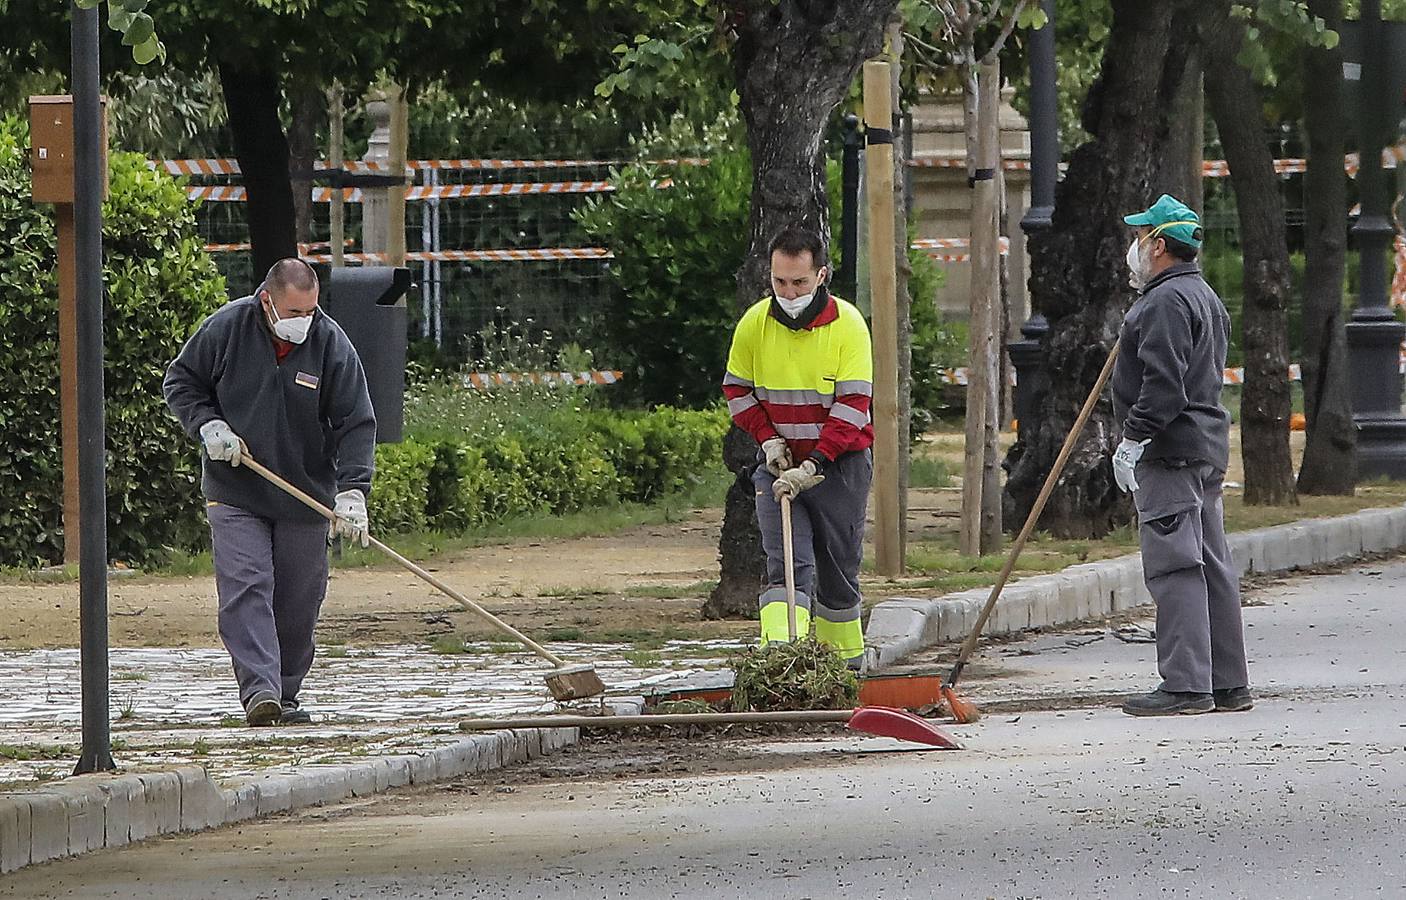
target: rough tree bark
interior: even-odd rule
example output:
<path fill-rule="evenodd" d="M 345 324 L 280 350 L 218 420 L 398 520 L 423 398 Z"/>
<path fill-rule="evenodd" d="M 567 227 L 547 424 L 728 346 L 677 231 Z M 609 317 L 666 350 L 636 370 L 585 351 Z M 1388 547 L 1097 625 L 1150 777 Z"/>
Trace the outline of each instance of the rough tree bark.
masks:
<path fill-rule="evenodd" d="M 1351 413 L 1345 338 L 1343 284 L 1346 256 L 1347 181 L 1341 164 L 1345 151 L 1345 118 L 1342 106 L 1342 50 L 1308 47 L 1303 51 L 1304 121 L 1308 147 L 1308 168 L 1305 177 L 1305 245 L 1306 257 L 1303 306 L 1303 356 L 1301 363 L 1305 399 L 1306 443 L 1297 486 L 1303 494 L 1354 494 L 1356 478 L 1356 432 Z M 1341 24 L 1341 0 L 1309 0 L 1309 12 L 1321 18 L 1335 31 Z"/>
<path fill-rule="evenodd" d="M 1073 152 L 1066 177 L 1058 186 L 1052 228 L 1032 236 L 1030 288 L 1034 307 L 1044 312 L 1051 326 L 1045 340 L 1048 370 L 1054 374 L 1035 423 L 1022 423 L 1021 440 L 1009 453 L 1003 520 L 1012 527 L 1023 523 L 1064 439 L 1115 341 L 1123 315 L 1134 298 L 1124 260 L 1131 233 L 1121 216 L 1145 208 L 1163 190 L 1165 150 L 1172 128 L 1186 127 L 1172 116 L 1188 57 L 1196 42 L 1195 17 L 1201 4 L 1183 0 L 1151 4 L 1136 0 L 1114 0 L 1112 28 L 1100 75 L 1084 108 L 1083 125 L 1093 138 Z M 1098 537 L 1131 520 L 1131 501 L 1114 485 L 1109 459 L 1119 437 L 1106 394 L 1086 427 L 1041 518 L 1040 527 L 1063 537 Z"/>
<path fill-rule="evenodd" d="M 254 279 L 260 279 L 276 261 L 297 254 L 294 205 L 289 170 L 289 148 L 279 116 L 280 86 L 274 70 L 249 68 L 220 60 L 218 68 L 235 149 L 247 195 L 245 207 L 252 252 Z"/>
<path fill-rule="evenodd" d="M 1243 23 L 1232 18 L 1228 1 L 1203 5 L 1202 38 L 1209 69 L 1216 74 L 1205 82 L 1207 97 L 1224 149 L 1237 202 L 1243 263 L 1242 343 L 1246 373 L 1240 413 L 1241 449 L 1245 463 L 1244 502 L 1250 505 L 1284 505 L 1297 503 L 1289 441 L 1290 396 L 1288 370 L 1287 310 L 1292 282 L 1282 203 L 1270 146 L 1265 137 L 1262 99 L 1251 73 L 1236 61 L 1245 33 Z"/>
<path fill-rule="evenodd" d="M 302 244 L 310 242 L 313 206 L 312 197 L 312 173 L 318 158 L 317 127 L 325 114 L 325 98 L 322 91 L 308 81 L 291 92 L 290 101 L 291 120 L 288 135 L 290 158 L 289 168 L 293 189 L 293 199 L 295 214 L 295 232 L 297 243 Z"/>
<path fill-rule="evenodd" d="M 830 115 L 843 99 L 863 61 L 881 51 L 884 28 L 898 4 L 895 0 L 739 0 L 733 3 L 728 24 L 736 36 L 732 63 L 752 161 L 753 179 L 748 230 L 750 249 L 736 276 L 738 314 L 769 291 L 769 260 L 765 251 L 772 237 L 790 223 L 801 223 L 817 229 L 829 242 L 828 202 L 821 140 Z M 750 437 L 733 429 L 726 442 L 725 461 L 738 479 L 728 493 L 720 545 L 720 581 L 702 608 L 704 617 L 755 617 L 757 596 L 765 574 L 750 479 L 756 448 Z"/>

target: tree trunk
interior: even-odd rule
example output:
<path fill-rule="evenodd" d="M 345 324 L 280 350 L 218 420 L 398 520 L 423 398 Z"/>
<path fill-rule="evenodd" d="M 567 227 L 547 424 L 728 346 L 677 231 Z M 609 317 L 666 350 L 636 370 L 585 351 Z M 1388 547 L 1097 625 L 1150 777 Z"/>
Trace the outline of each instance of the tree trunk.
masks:
<path fill-rule="evenodd" d="M 1283 207 L 1271 149 L 1265 138 L 1262 100 L 1250 72 L 1235 61 L 1245 34 L 1242 23 L 1232 19 L 1228 1 L 1207 6 L 1203 37 L 1208 66 L 1216 75 L 1206 81 L 1207 98 L 1221 138 L 1237 202 L 1243 260 L 1244 301 L 1242 319 L 1245 378 L 1240 414 L 1241 448 L 1245 466 L 1244 502 L 1249 505 L 1297 504 L 1289 442 L 1290 397 L 1288 371 L 1287 311 L 1291 280 Z"/>
<path fill-rule="evenodd" d="M 1183 0 L 1149 4 L 1135 0 L 1114 0 L 1112 26 L 1099 80 L 1090 92 L 1082 123 L 1093 138 L 1073 152 L 1067 174 L 1058 187 L 1051 229 L 1033 234 L 1030 242 L 1032 306 L 1042 311 L 1051 325 L 1045 341 L 1047 371 L 1055 373 L 1035 423 L 1022 423 L 1020 443 L 1009 453 L 1003 520 L 1013 527 L 1023 523 L 1063 442 L 1115 341 L 1124 313 L 1134 298 L 1123 259 L 1132 233 L 1121 217 L 1149 206 L 1164 182 L 1165 149 L 1172 129 L 1186 127 L 1172 115 L 1188 57 L 1196 41 L 1194 20 L 1201 4 Z M 1040 520 L 1040 527 L 1062 537 L 1100 537 L 1131 520 L 1132 504 L 1113 482 L 1110 457 L 1120 435 L 1106 397 L 1092 415 Z"/>
<path fill-rule="evenodd" d="M 324 114 L 322 91 L 309 83 L 293 91 L 290 99 L 291 123 L 288 136 L 290 156 L 290 177 L 292 181 L 296 238 L 299 245 L 311 242 L 313 170 L 318 158 L 318 149 L 316 141 L 317 127 Z"/>
<path fill-rule="evenodd" d="M 1193 50 L 1190 54 L 1172 117 L 1180 125 L 1172 130 L 1164 179 L 1165 190 L 1185 203 L 1199 214 L 1204 214 L 1203 188 L 1204 98 L 1199 50 Z"/>
<path fill-rule="evenodd" d="M 897 141 L 899 121 L 903 121 L 901 79 L 904 45 L 902 19 L 896 18 L 890 21 L 887 31 L 889 50 L 893 58 L 892 73 L 892 107 L 894 111 L 895 150 L 894 159 L 896 262 L 896 282 L 899 440 L 899 558 L 906 561 L 909 475 L 911 458 L 912 416 L 911 298 L 908 283 L 912 271 L 909 256 L 908 162 L 911 151 L 910 140 Z"/>
<path fill-rule="evenodd" d="M 817 229 L 828 244 L 828 200 L 821 140 L 830 115 L 843 99 L 863 61 L 881 51 L 884 27 L 898 4 L 895 0 L 747 0 L 735 6 L 736 43 L 732 63 L 751 156 L 753 177 L 748 233 L 750 249 L 736 276 L 739 314 L 770 290 L 768 248 L 771 238 L 790 223 L 804 224 Z M 755 617 L 758 592 L 765 575 L 750 479 L 756 451 L 755 441 L 733 428 L 724 456 L 738 479 L 728 494 L 720 543 L 721 570 L 719 583 L 705 604 L 705 615 Z"/>
<path fill-rule="evenodd" d="M 249 69 L 221 61 L 218 66 L 230 126 L 247 196 L 245 207 L 252 252 L 252 269 L 255 278 L 261 279 L 277 260 L 297 255 L 294 206 L 289 170 L 289 148 L 279 116 L 280 90 L 276 73 L 268 69 Z"/>
<path fill-rule="evenodd" d="M 1303 51 L 1304 119 L 1308 148 L 1308 167 L 1304 184 L 1306 258 L 1303 305 L 1303 353 L 1301 365 L 1307 427 L 1305 448 L 1297 486 L 1300 493 L 1353 495 L 1356 481 L 1355 425 L 1352 420 L 1345 341 L 1343 283 L 1346 253 L 1347 181 L 1340 162 L 1345 152 L 1345 119 L 1342 107 L 1342 49 L 1309 48 Z M 1309 0 L 1309 10 L 1335 30 L 1341 25 L 1341 0 Z"/>

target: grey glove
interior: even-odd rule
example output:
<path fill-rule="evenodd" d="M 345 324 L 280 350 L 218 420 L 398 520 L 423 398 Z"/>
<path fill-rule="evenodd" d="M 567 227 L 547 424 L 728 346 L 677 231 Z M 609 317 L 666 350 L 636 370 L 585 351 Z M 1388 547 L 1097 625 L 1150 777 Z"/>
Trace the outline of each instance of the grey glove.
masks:
<path fill-rule="evenodd" d="M 1137 464 L 1144 452 L 1145 447 L 1149 440 L 1139 442 L 1124 438 L 1115 451 L 1112 458 L 1115 482 L 1119 488 L 1125 492 L 1136 492 L 1138 488 L 1135 471 Z"/>
<path fill-rule="evenodd" d="M 783 495 L 789 496 L 793 499 L 803 491 L 813 487 L 823 481 L 825 476 L 819 474 L 817 465 L 813 460 L 807 459 L 798 466 L 785 471 L 777 478 L 772 487 L 774 496 L 779 502 Z"/>
<path fill-rule="evenodd" d="M 784 471 L 792 468 L 793 464 L 788 444 L 784 438 L 774 437 L 763 442 L 761 448 L 765 457 L 765 465 L 768 471 L 775 476 L 779 476 Z"/>
<path fill-rule="evenodd" d="M 353 489 L 339 492 L 335 497 L 334 510 L 335 520 L 333 526 L 334 531 L 339 535 L 353 542 L 359 542 L 362 547 L 369 547 L 369 518 L 365 496 L 360 490 Z"/>
<path fill-rule="evenodd" d="M 224 420 L 214 419 L 202 425 L 199 430 L 207 456 L 212 460 L 229 462 L 233 466 L 238 466 L 246 450 L 242 441 Z"/>

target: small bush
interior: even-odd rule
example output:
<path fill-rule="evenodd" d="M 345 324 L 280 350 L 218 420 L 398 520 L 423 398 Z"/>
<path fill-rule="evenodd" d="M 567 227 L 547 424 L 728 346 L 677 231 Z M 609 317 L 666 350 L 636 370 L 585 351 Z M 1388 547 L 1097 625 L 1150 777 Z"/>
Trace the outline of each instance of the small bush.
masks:
<path fill-rule="evenodd" d="M 369 512 L 377 529 L 388 531 L 422 531 L 427 524 L 430 475 L 435 466 L 436 454 L 432 446 L 407 442 L 399 444 L 381 444 L 376 448 L 376 470 L 369 506 Z"/>
<path fill-rule="evenodd" d="M 163 562 L 172 547 L 202 546 L 207 536 L 200 499 L 198 445 L 187 439 L 166 410 L 160 387 L 166 367 L 195 326 L 224 301 L 224 283 L 202 246 L 192 204 L 172 178 L 148 168 L 141 156 L 117 153 L 109 158 L 110 193 L 104 205 L 104 362 L 107 468 L 107 532 L 110 558 L 143 566 Z M 6 374 L 0 397 L 0 565 L 30 566 L 54 563 L 63 556 L 62 493 L 57 308 L 57 252 L 52 207 L 32 203 L 27 128 L 15 119 L 0 121 L 0 347 L 0 371 Z"/>
<path fill-rule="evenodd" d="M 411 531 L 426 528 L 455 533 L 514 518 L 550 513 L 560 514 L 605 507 L 624 501 L 645 503 L 688 489 L 717 466 L 728 418 L 723 410 L 687 411 L 664 408 L 650 413 L 555 409 L 551 414 L 516 423 L 523 433 L 490 437 L 470 435 L 455 439 L 449 427 L 434 428 L 435 437 L 379 446 L 371 506 L 373 528 L 387 531 Z"/>

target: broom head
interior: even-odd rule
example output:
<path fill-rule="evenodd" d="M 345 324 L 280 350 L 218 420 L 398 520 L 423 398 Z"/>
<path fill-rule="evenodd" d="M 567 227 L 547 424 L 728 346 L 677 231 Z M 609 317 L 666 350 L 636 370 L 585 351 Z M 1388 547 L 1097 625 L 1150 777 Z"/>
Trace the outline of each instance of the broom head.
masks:
<path fill-rule="evenodd" d="M 981 716 L 980 710 L 975 704 L 960 697 L 953 688 L 945 685 L 941 689 L 941 694 L 951 710 L 955 722 L 959 724 L 970 724 L 979 720 Z"/>

